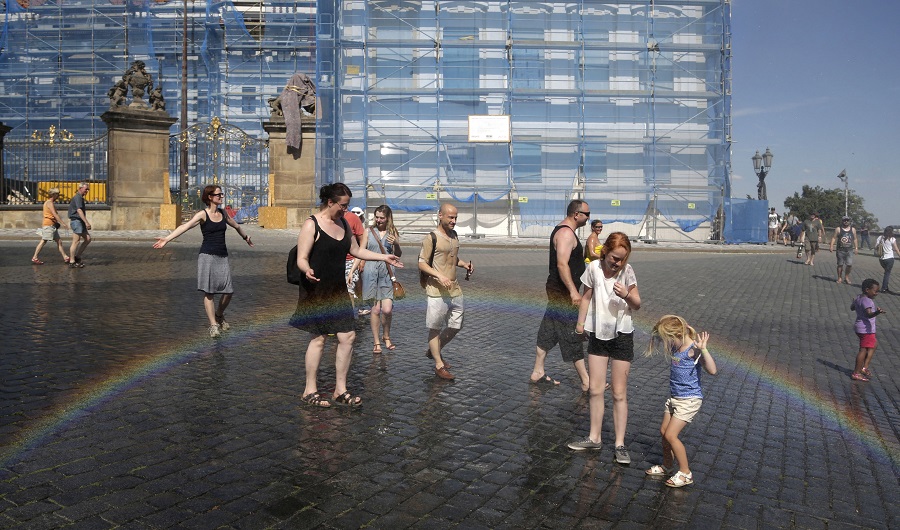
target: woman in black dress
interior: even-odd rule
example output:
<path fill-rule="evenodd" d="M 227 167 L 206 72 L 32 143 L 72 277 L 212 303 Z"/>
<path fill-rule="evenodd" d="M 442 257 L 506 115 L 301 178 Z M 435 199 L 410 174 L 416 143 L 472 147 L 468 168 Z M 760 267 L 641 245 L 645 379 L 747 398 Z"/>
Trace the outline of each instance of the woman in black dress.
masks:
<path fill-rule="evenodd" d="M 404 267 L 397 256 L 377 253 L 361 248 L 343 218 L 353 194 L 344 183 L 334 183 L 320 188 L 320 211 L 305 221 L 298 238 L 297 266 L 305 276 L 301 281 L 298 305 L 291 322 L 293 326 L 313 334 L 306 353 L 306 384 L 302 399 L 305 404 L 318 407 L 330 407 L 332 403 L 353 407 L 361 405 L 361 397 L 350 394 L 346 385 L 355 334 L 355 315 L 347 289 L 345 271 L 345 258 L 348 253 L 357 258 L 370 261 L 384 261 L 396 267 Z M 336 334 L 338 341 L 335 364 L 336 382 L 332 400 L 319 394 L 317 386 L 317 373 L 328 334 Z"/>

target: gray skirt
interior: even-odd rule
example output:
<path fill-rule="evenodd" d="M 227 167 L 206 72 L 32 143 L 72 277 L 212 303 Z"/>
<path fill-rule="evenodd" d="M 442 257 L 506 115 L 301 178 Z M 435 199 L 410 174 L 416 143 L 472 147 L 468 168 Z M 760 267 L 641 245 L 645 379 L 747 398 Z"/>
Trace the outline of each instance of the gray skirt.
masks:
<path fill-rule="evenodd" d="M 210 294 L 232 294 L 233 290 L 230 267 L 227 256 L 218 256 L 202 253 L 198 257 L 198 290 Z"/>

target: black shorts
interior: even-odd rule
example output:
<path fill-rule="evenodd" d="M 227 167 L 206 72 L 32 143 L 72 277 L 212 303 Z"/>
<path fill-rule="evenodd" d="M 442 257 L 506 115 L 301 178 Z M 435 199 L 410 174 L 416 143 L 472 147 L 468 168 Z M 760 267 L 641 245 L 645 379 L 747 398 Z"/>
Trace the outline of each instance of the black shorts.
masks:
<path fill-rule="evenodd" d="M 562 359 L 566 362 L 572 362 L 584 359 L 584 350 L 581 336 L 575 333 L 575 327 L 578 315 L 578 307 L 571 304 L 570 300 L 566 299 L 563 303 L 555 299 L 549 302 L 543 318 L 540 324 L 537 336 L 536 345 L 547 352 L 559 343 Z"/>
<path fill-rule="evenodd" d="M 591 333 L 588 345 L 588 354 L 593 355 L 602 356 L 617 360 L 632 362 L 634 358 L 634 348 L 633 333 L 618 333 L 616 338 L 609 340 L 602 340 L 598 339 Z"/>

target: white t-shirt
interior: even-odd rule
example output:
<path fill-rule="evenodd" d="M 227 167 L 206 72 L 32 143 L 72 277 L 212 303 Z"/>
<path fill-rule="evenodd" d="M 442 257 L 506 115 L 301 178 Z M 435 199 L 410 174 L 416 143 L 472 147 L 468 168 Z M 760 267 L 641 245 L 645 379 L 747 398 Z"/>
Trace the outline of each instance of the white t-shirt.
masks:
<path fill-rule="evenodd" d="M 628 263 L 616 276 L 606 279 L 600 265 L 602 260 L 595 260 L 589 264 L 581 277 L 582 284 L 593 289 L 592 295 L 584 327 L 585 331 L 592 332 L 597 339 L 604 340 L 616 339 L 617 333 L 632 333 L 634 330 L 630 308 L 625 300 L 614 293 L 613 286 L 617 281 L 628 287 L 636 284 L 636 278 L 632 267 Z"/>
<path fill-rule="evenodd" d="M 886 239 L 882 236 L 880 236 L 876 242 L 876 246 L 882 244 L 883 254 L 879 259 L 885 260 L 890 259 L 894 259 L 894 255 L 893 248 L 895 242 L 895 238 L 893 237 Z"/>
<path fill-rule="evenodd" d="M 777 213 L 770 213 L 768 216 L 768 226 L 771 230 L 772 229 L 778 228 L 779 223 L 779 219 Z"/>

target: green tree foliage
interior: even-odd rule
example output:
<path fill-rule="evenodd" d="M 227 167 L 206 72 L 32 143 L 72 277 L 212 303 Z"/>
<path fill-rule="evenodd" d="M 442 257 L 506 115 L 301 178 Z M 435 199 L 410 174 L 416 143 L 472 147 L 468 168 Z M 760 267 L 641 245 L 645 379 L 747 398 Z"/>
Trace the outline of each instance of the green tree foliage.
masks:
<path fill-rule="evenodd" d="M 823 223 L 827 227 L 835 227 L 840 225 L 840 221 L 844 214 L 845 194 L 842 188 L 824 189 L 819 186 L 812 187 L 804 185 L 800 194 L 796 192 L 792 196 L 785 199 L 784 206 L 802 220 L 807 219 L 812 212 L 817 212 Z M 873 229 L 877 229 L 877 218 L 864 209 L 864 199 L 851 190 L 848 191 L 848 214 L 851 218 L 853 225 L 859 227 L 864 220 L 868 220 Z"/>

